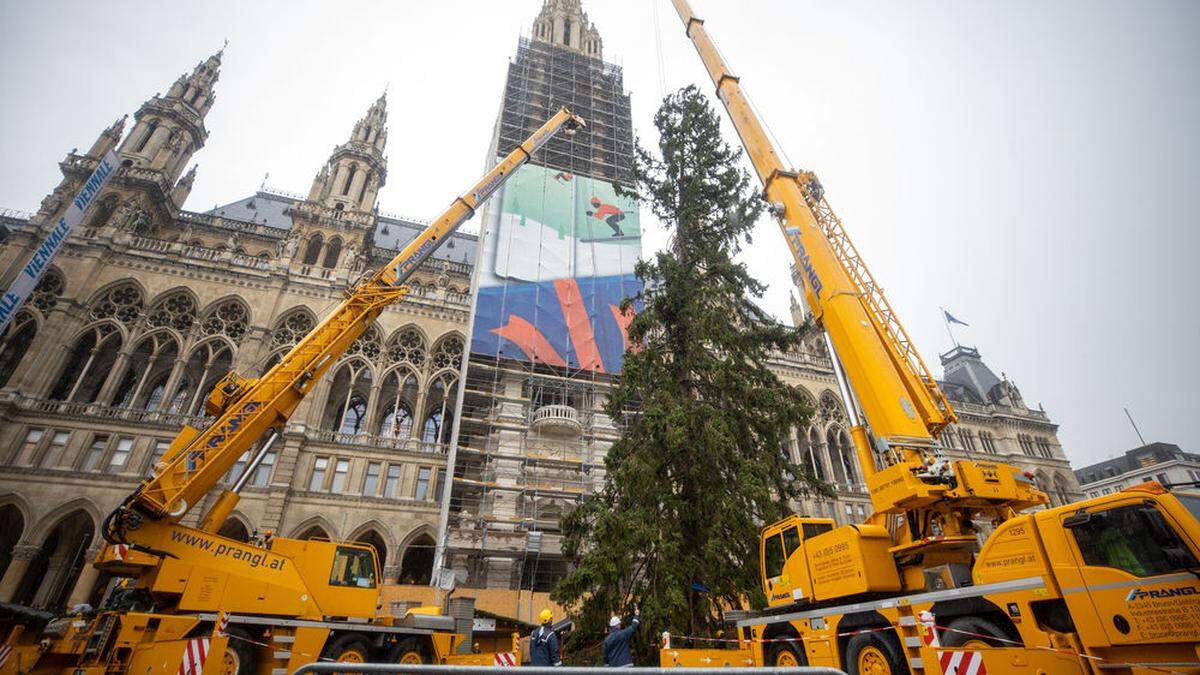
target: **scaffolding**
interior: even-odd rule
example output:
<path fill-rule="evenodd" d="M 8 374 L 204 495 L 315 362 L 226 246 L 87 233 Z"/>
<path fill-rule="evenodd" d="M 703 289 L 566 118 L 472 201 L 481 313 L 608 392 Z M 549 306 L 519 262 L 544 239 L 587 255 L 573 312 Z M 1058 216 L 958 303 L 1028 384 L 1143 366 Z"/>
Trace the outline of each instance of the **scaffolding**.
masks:
<path fill-rule="evenodd" d="M 620 432 L 602 409 L 613 382 L 612 374 L 576 365 L 551 365 L 542 360 L 514 358 L 497 353 L 470 352 L 463 365 L 461 404 L 456 416 L 456 457 L 450 489 L 444 566 L 456 572 L 459 586 L 515 590 L 513 617 L 530 620 L 537 614 L 532 594 L 549 592 L 570 568 L 562 553 L 560 519 L 603 482 L 605 456 Z M 586 129 L 554 138 L 536 153 L 530 164 L 629 187 L 632 181 L 633 137 L 629 95 L 624 91 L 622 68 L 563 46 L 522 37 L 510 65 L 493 146 L 497 157 L 514 148 L 560 106 L 566 106 L 589 123 Z M 489 221 L 486 211 L 481 219 L 481 252 Z M 594 318 L 597 311 L 605 308 L 588 307 Z M 479 290 L 475 288 L 474 303 L 479 303 Z M 478 310 L 473 304 L 472 322 Z"/>

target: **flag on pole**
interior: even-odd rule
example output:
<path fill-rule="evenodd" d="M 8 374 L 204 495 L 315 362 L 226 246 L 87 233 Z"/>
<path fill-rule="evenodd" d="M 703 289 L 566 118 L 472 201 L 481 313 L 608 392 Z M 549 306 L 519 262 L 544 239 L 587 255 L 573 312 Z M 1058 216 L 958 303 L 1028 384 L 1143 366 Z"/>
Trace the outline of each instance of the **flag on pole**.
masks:
<path fill-rule="evenodd" d="M 960 325 L 965 326 L 969 326 L 969 324 L 956 318 L 947 311 L 943 310 L 947 323 Z"/>

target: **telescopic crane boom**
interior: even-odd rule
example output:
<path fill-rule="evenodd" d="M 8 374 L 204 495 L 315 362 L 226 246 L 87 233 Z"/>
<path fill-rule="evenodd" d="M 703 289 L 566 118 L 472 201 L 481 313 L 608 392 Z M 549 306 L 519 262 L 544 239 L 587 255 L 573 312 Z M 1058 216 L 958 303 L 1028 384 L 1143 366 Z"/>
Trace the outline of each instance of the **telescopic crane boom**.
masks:
<path fill-rule="evenodd" d="M 888 522 L 886 515 L 905 515 L 906 523 L 893 533 L 896 554 L 909 553 L 934 532 L 965 545 L 975 537 L 966 522 L 981 512 L 996 519 L 1047 500 L 1015 467 L 997 463 L 947 462 L 941 458 L 935 441 L 942 429 L 958 420 L 951 406 L 825 198 L 824 189 L 813 172 L 793 170 L 782 162 L 761 120 L 756 116 L 737 76 L 732 73 L 703 25 L 686 0 L 671 0 L 697 50 L 738 133 L 764 189 L 764 196 L 792 253 L 808 306 L 823 329 L 851 422 L 851 435 L 875 512 L 869 521 L 880 526 Z"/>
<path fill-rule="evenodd" d="M 104 534 L 109 543 L 127 543 L 138 549 L 142 543 L 130 535 L 145 518 L 176 523 L 217 484 L 238 458 L 269 432 L 244 473 L 248 476 L 299 403 L 351 344 L 367 329 L 385 307 L 401 300 L 409 292 L 404 282 L 519 167 L 527 162 L 533 153 L 559 131 L 584 125 L 584 121 L 564 108 L 461 195 L 386 265 L 356 282 L 340 305 L 282 358 L 280 362 L 259 378 L 244 377 L 232 372 L 219 382 L 204 405 L 214 419 L 205 430 L 186 426 L 174 440 L 153 476 L 144 481 L 106 521 Z M 232 490 L 226 490 L 203 518 L 200 530 L 216 532 L 237 503 L 237 491 L 244 481 L 239 480 Z"/>

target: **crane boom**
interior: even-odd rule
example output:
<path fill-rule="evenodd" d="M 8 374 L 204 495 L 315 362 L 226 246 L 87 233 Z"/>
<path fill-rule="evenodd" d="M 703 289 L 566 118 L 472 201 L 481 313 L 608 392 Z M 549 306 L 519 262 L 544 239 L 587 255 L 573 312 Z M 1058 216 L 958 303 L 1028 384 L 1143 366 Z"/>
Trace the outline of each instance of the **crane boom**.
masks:
<path fill-rule="evenodd" d="M 827 333 L 837 352 L 830 357 L 839 360 L 873 434 L 888 450 L 899 451 L 899 459 L 916 460 L 931 446 L 941 429 L 957 420 L 950 404 L 922 360 L 885 297 L 825 199 L 821 185 L 812 173 L 792 170 L 783 163 L 761 121 L 755 114 L 737 76 L 733 75 L 700 20 L 685 0 L 672 1 L 708 72 L 748 154 L 792 254 L 809 308 Z M 852 433 L 864 475 L 867 479 L 877 471 L 865 430 L 857 424 Z M 854 418 L 852 401 L 846 401 Z"/>
<path fill-rule="evenodd" d="M 338 307 L 260 378 L 243 377 L 231 372 L 219 382 L 206 402 L 206 410 L 215 417 L 205 430 L 185 426 L 173 442 L 153 476 L 145 480 L 106 521 L 105 536 L 111 541 L 123 541 L 125 529 L 135 529 L 143 516 L 177 523 L 263 435 L 283 424 L 322 376 L 371 324 L 385 307 L 402 299 L 409 290 L 403 283 L 519 167 L 559 130 L 584 125 L 584 121 L 563 108 L 465 192 L 388 263 L 354 284 Z M 201 529 L 215 531 L 236 502 L 236 493 L 227 490 L 204 520 Z"/>

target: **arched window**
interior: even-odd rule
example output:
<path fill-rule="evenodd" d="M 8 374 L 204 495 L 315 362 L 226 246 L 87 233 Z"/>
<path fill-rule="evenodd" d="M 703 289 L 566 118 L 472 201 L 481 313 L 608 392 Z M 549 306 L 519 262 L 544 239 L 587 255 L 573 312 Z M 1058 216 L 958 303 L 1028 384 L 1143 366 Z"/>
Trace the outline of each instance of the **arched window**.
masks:
<path fill-rule="evenodd" d="M 323 265 L 326 269 L 332 269 L 337 266 L 341 251 L 342 246 L 342 242 L 340 238 L 334 236 L 329 242 L 326 248 Z"/>
<path fill-rule="evenodd" d="M 354 179 L 357 173 L 357 166 L 352 164 L 349 169 L 343 188 L 342 193 L 343 196 L 348 196 Z"/>
<path fill-rule="evenodd" d="M 239 300 L 230 298 L 209 309 L 200 324 L 200 333 L 205 336 L 224 336 L 230 338 L 234 343 L 238 343 L 248 330 L 249 326 L 248 313 L 245 305 Z"/>
<path fill-rule="evenodd" d="M 422 429 L 421 441 L 427 444 L 448 443 L 452 425 L 452 403 L 450 398 L 456 378 L 451 374 L 447 373 L 433 381 L 428 392 L 426 414 Z"/>
<path fill-rule="evenodd" d="M 98 203 L 92 217 L 88 220 L 87 228 L 92 230 L 101 228 L 111 219 L 117 207 L 117 197 L 113 194 Z"/>
<path fill-rule="evenodd" d="M 426 359 L 426 343 L 420 331 L 410 326 L 393 335 L 388 341 L 387 354 L 389 365 L 404 364 L 411 366 L 414 370 L 419 372 L 424 366 Z"/>
<path fill-rule="evenodd" d="M 360 204 L 363 204 L 364 197 L 371 179 L 371 174 L 368 169 L 361 188 L 357 197 Z"/>
<path fill-rule="evenodd" d="M 428 585 L 432 575 L 435 541 L 428 535 L 422 534 L 411 542 L 405 550 L 400 568 L 399 583 L 403 584 Z"/>
<path fill-rule="evenodd" d="M 347 402 L 342 417 L 339 429 L 339 432 L 345 434 L 357 434 L 365 432 L 366 421 L 367 403 L 363 397 L 359 396 L 352 396 Z"/>
<path fill-rule="evenodd" d="M 319 232 L 310 238 L 306 247 L 302 262 L 306 265 L 313 265 L 318 263 L 324 243 L 323 237 Z"/>
<path fill-rule="evenodd" d="M 417 376 L 406 369 L 394 369 L 385 376 L 383 386 L 380 392 L 380 403 L 384 410 L 376 431 L 377 435 L 386 438 L 403 441 L 411 437 L 414 425 L 412 412 L 415 406 L 418 394 Z"/>
<path fill-rule="evenodd" d="M 147 315 L 147 324 L 153 328 L 170 327 L 185 335 L 195 323 L 197 311 L 195 302 L 188 292 L 180 290 L 161 297 L 155 301 Z"/>
<path fill-rule="evenodd" d="M 432 357 L 432 370 L 436 373 L 445 369 L 457 369 L 460 364 L 463 351 L 463 341 L 461 337 L 454 335 L 444 339 L 436 348 Z"/>
<path fill-rule="evenodd" d="M 112 287 L 92 301 L 90 309 L 90 316 L 93 320 L 110 319 L 132 326 L 143 311 L 143 299 L 141 290 L 135 285 L 131 283 L 123 283 Z"/>
<path fill-rule="evenodd" d="M 372 130 L 371 125 L 364 125 L 363 129 L 362 140 L 369 142 Z"/>
<path fill-rule="evenodd" d="M 106 322 L 92 327 L 78 337 L 67 359 L 66 364 L 50 396 L 51 400 L 88 402 L 94 402 L 99 394 L 117 358 L 123 342 L 120 331 L 112 323 Z"/>
<path fill-rule="evenodd" d="M 569 45 L 570 43 L 572 27 L 572 24 L 570 20 L 565 20 L 562 39 L 562 43 L 565 45 Z"/>
<path fill-rule="evenodd" d="M 201 94 L 201 90 L 199 88 L 195 88 L 192 95 L 189 100 L 189 104 L 195 105 Z"/>
<path fill-rule="evenodd" d="M 145 338 L 139 343 L 132 354 L 113 399 L 115 406 L 153 410 L 161 400 L 167 379 L 179 355 L 178 345 L 175 339 L 167 333 L 160 331 Z"/>
<path fill-rule="evenodd" d="M 191 415 L 203 414 L 203 402 L 214 386 L 230 370 L 233 354 L 229 343 L 222 339 L 211 339 L 193 349 L 184 368 L 184 374 L 176 394 L 172 398 L 172 410 Z"/>
<path fill-rule="evenodd" d="M 134 152 L 142 152 L 146 147 L 148 143 L 158 128 L 158 124 L 157 120 L 153 120 L 148 124 L 146 133 L 140 140 L 137 146 L 134 150 Z"/>
<path fill-rule="evenodd" d="M 368 432 L 367 419 L 367 402 L 370 398 L 372 385 L 372 372 L 367 362 L 360 358 L 352 358 L 336 370 L 328 396 L 324 415 L 323 428 L 336 430 L 340 433 L 357 435 Z"/>
<path fill-rule="evenodd" d="M 32 312 L 26 309 L 22 309 L 11 322 L 0 337 L 0 387 L 5 386 L 28 350 L 38 330 L 37 322 Z"/>

